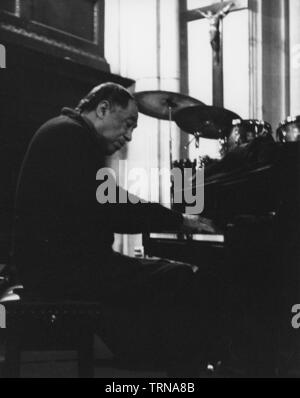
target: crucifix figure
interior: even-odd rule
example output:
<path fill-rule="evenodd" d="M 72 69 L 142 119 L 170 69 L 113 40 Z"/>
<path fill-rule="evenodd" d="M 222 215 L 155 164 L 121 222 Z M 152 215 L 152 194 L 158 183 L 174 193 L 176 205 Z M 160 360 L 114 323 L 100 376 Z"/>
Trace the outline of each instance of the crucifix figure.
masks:
<path fill-rule="evenodd" d="M 231 9 L 234 5 L 234 3 L 230 3 L 225 6 L 226 7 L 221 8 L 218 12 L 214 13 L 210 10 L 206 12 L 199 10 L 198 11 L 204 18 L 208 19 L 209 23 L 210 31 L 210 40 L 212 48 L 216 57 L 217 61 L 219 60 L 220 46 L 220 21 L 229 13 Z"/>

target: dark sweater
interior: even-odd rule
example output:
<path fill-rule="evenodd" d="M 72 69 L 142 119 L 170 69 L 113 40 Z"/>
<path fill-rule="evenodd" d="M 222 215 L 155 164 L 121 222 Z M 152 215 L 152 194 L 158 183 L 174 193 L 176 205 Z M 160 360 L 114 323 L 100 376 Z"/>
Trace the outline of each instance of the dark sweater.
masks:
<path fill-rule="evenodd" d="M 136 233 L 178 229 L 182 222 L 182 215 L 171 211 L 158 204 L 150 203 L 128 204 L 99 204 L 96 199 L 96 191 L 99 184 L 96 180 L 96 173 L 101 167 L 105 167 L 105 156 L 102 149 L 103 147 L 92 124 L 84 117 L 70 109 L 64 109 L 62 115 L 49 121 L 38 130 L 30 144 L 21 169 L 16 196 L 16 211 L 13 246 L 14 258 L 21 280 L 31 292 L 49 291 L 53 289 L 75 291 L 83 284 L 90 284 L 94 280 L 103 280 L 110 277 L 110 267 L 114 255 L 112 248 L 114 232 L 123 233 Z"/>

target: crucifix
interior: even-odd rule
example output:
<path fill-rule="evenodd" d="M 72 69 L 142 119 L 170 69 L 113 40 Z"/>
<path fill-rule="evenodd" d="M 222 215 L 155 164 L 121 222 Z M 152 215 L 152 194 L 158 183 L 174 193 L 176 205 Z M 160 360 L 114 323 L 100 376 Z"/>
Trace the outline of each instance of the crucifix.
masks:
<path fill-rule="evenodd" d="M 188 9 L 187 0 L 179 0 L 180 20 L 181 44 L 180 48 L 181 70 L 181 89 L 183 93 L 189 93 L 189 64 L 193 62 L 193 54 L 189 54 L 189 32 L 188 28 L 190 23 L 207 18 L 209 25 L 210 40 L 212 48 L 213 60 L 212 66 L 213 84 L 213 105 L 219 107 L 223 108 L 224 104 L 224 86 L 223 63 L 223 20 L 230 12 L 238 12 L 249 9 L 249 0 L 231 0 L 227 1 L 219 0 L 203 0 L 203 7 L 192 9 Z M 181 143 L 182 148 L 187 146 L 186 136 L 182 134 Z M 181 156 L 185 156 L 184 150 Z"/>
<path fill-rule="evenodd" d="M 228 14 L 234 5 L 235 4 L 231 2 L 222 7 L 222 3 L 219 9 L 215 12 L 209 10 L 205 12 L 199 9 L 198 11 L 201 16 L 205 18 L 209 21 L 209 25 L 210 41 L 213 51 L 214 55 L 214 61 L 218 63 L 220 62 L 221 40 L 221 36 L 220 23 L 223 18 Z"/>
<path fill-rule="evenodd" d="M 232 2 L 223 2 L 218 4 L 214 4 L 210 7 L 202 9 L 197 9 L 197 13 L 200 17 L 205 18 L 209 21 L 209 25 L 210 41 L 212 49 L 213 55 L 213 105 L 223 107 L 224 98 L 223 89 L 223 27 L 222 22 L 225 17 L 235 8 L 235 4 Z"/>

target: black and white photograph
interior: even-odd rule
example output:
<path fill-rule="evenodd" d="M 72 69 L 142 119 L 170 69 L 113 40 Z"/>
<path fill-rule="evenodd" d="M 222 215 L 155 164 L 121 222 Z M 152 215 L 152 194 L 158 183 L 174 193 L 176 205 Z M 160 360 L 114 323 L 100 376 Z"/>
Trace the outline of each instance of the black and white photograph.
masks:
<path fill-rule="evenodd" d="M 100 379 L 103 393 L 122 392 L 132 396 L 160 392 L 201 392 L 201 379 L 300 379 L 300 0 L 0 0 L 0 379 Z"/>

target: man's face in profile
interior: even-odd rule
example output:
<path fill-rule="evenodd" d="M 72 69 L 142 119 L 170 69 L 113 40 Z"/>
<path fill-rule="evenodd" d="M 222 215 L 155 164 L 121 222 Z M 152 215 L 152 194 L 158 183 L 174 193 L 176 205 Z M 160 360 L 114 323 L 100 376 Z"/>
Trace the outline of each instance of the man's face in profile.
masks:
<path fill-rule="evenodd" d="M 106 154 L 111 155 L 122 148 L 126 143 L 131 141 L 132 137 L 133 130 L 137 127 L 138 115 L 138 110 L 135 102 L 131 100 L 126 108 L 122 108 L 121 106 L 117 105 L 113 106 L 109 106 L 103 117 L 103 122 L 101 131 L 101 135 L 106 145 Z"/>

